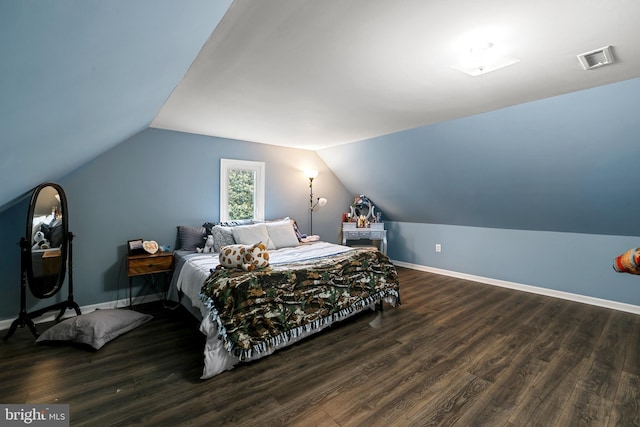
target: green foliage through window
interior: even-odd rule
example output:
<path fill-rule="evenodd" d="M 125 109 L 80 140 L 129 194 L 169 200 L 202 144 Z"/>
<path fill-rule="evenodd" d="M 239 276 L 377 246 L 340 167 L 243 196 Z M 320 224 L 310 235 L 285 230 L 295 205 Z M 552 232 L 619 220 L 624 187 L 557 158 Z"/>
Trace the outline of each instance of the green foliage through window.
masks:
<path fill-rule="evenodd" d="M 251 219 L 264 220 L 265 200 L 265 162 L 260 162 L 221 158 L 220 163 L 220 221 L 225 221 Z"/>
<path fill-rule="evenodd" d="M 254 215 L 254 208 L 255 200 L 254 200 L 256 176 L 255 171 L 251 170 L 233 169 L 229 171 L 228 180 L 228 199 L 229 219 L 233 220 L 252 219 Z"/>

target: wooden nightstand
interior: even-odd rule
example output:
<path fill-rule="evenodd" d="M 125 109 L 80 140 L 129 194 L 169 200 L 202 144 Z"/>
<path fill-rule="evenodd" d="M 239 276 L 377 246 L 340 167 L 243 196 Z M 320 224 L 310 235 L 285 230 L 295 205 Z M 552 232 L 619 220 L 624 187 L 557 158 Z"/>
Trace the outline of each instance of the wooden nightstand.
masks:
<path fill-rule="evenodd" d="M 127 260 L 127 274 L 129 278 L 129 306 L 132 306 L 132 287 L 133 277 L 138 276 L 143 276 L 148 283 L 153 283 L 152 274 L 164 273 L 165 277 L 165 290 L 169 284 L 169 276 L 173 269 L 174 259 L 173 252 L 159 252 L 155 254 L 128 255 Z"/>

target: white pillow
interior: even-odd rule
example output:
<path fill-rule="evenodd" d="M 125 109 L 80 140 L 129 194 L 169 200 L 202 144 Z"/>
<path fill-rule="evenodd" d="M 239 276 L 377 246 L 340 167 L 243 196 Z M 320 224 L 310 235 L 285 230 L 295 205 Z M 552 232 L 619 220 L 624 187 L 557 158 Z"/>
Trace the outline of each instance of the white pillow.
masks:
<path fill-rule="evenodd" d="M 266 245 L 268 249 L 275 249 L 274 243 L 271 240 L 267 231 L 266 225 L 263 223 L 258 224 L 232 227 L 232 231 L 234 239 L 237 244 L 249 245 L 253 245 L 261 242 Z"/>
<path fill-rule="evenodd" d="M 99 309 L 89 313 L 69 318 L 55 325 L 47 330 L 37 338 L 36 342 L 60 340 L 87 344 L 98 350 L 105 344 L 115 338 L 151 320 L 153 315 L 140 313 L 133 310 L 121 309 Z"/>
<path fill-rule="evenodd" d="M 287 247 L 299 246 L 299 242 L 293 226 L 293 221 L 287 220 L 288 221 L 283 221 L 268 223 L 265 224 L 270 238 L 276 249 Z"/>

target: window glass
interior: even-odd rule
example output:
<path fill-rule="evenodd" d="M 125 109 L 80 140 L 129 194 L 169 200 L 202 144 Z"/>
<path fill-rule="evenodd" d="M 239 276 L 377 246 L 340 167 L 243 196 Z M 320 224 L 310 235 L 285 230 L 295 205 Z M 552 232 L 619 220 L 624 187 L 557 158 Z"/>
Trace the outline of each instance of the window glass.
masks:
<path fill-rule="evenodd" d="M 251 219 L 264 220 L 264 174 L 265 166 L 264 162 L 258 162 L 239 160 L 225 159 L 221 159 L 220 202 L 220 221 Z"/>

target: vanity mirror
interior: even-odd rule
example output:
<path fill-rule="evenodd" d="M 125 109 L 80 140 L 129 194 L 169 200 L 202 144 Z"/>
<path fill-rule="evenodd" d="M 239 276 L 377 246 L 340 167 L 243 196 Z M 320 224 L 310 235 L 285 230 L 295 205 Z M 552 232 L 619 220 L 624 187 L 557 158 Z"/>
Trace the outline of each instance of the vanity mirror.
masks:
<path fill-rule="evenodd" d="M 354 201 L 350 208 L 351 218 L 358 218 L 362 216 L 368 221 L 372 221 L 375 217 L 375 207 L 372 203 L 370 199 L 364 195 L 360 195 L 355 197 Z"/>
<path fill-rule="evenodd" d="M 61 310 L 55 320 L 59 320 L 67 309 L 74 309 L 77 315 L 81 314 L 79 307 L 73 300 L 72 249 L 73 234 L 68 231 L 68 212 L 66 196 L 63 190 L 57 183 L 46 183 L 40 185 L 33 190 L 29 206 L 26 225 L 26 234 L 20 240 L 21 260 L 21 283 L 20 310 L 19 317 L 15 319 L 4 339 L 8 339 L 18 327 L 28 326 L 35 337 L 39 335 L 32 319 L 52 310 Z M 49 298 L 57 294 L 62 288 L 68 271 L 68 296 L 67 300 L 28 313 L 26 309 L 27 286 L 32 295 L 36 298 L 41 299 Z"/>

